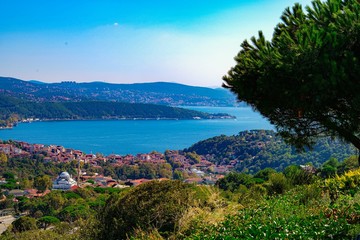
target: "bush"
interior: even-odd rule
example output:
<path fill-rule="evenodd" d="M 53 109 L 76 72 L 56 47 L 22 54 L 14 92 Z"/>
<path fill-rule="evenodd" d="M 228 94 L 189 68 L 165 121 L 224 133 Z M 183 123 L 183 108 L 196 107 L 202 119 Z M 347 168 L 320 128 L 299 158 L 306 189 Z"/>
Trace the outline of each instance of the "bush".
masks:
<path fill-rule="evenodd" d="M 314 182 L 315 177 L 313 174 L 302 169 L 300 166 L 291 165 L 287 167 L 286 167 L 284 171 L 284 174 L 291 184 L 295 186 L 298 185 L 310 184 Z"/>
<path fill-rule="evenodd" d="M 216 182 L 216 186 L 217 186 L 221 189 L 226 191 L 230 191 L 233 192 L 238 191 L 240 185 L 245 185 L 243 186 L 249 187 L 256 183 L 255 182 L 254 178 L 250 175 L 243 173 L 238 173 L 232 172 L 225 176 L 224 178 L 220 179 Z"/>
<path fill-rule="evenodd" d="M 274 173 L 276 173 L 276 170 L 272 168 L 265 168 L 265 169 L 258 171 L 254 176 L 254 178 L 260 178 L 264 180 L 265 181 L 269 180 L 269 176 Z"/>
<path fill-rule="evenodd" d="M 31 217 L 24 216 L 17 219 L 17 220 L 12 223 L 12 231 L 15 232 L 20 232 L 37 229 L 36 221 L 35 219 Z"/>
<path fill-rule="evenodd" d="M 129 191 L 118 196 L 114 196 L 108 201 L 99 218 L 99 228 L 100 232 L 96 239 L 123 239 L 133 234 L 135 230 L 149 231 L 150 232 L 156 229 L 163 237 L 176 231 L 179 219 L 183 216 L 183 214 L 190 206 L 194 204 L 193 197 L 193 186 L 179 181 L 151 181 L 134 188 Z"/>
<path fill-rule="evenodd" d="M 284 174 L 280 173 L 274 173 L 270 175 L 268 185 L 267 184 L 269 194 L 282 194 L 289 188 L 289 184 Z"/>
<path fill-rule="evenodd" d="M 341 176 L 336 175 L 334 178 L 330 178 L 325 180 L 325 187 L 329 192 L 332 202 L 336 201 L 336 200 L 341 192 L 346 193 L 355 194 L 356 191 L 358 191 L 360 183 L 360 169 L 356 169 L 358 170 L 353 170 L 347 172 Z"/>

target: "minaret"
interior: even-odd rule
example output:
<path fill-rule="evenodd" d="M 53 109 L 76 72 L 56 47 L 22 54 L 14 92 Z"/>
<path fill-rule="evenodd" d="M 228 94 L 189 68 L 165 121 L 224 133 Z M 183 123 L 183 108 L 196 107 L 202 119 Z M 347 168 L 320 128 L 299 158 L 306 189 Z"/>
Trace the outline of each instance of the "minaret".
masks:
<path fill-rule="evenodd" d="M 78 169 L 77 184 L 78 188 L 80 184 L 80 170 L 81 172 L 80 167 L 80 158 L 78 158 Z"/>

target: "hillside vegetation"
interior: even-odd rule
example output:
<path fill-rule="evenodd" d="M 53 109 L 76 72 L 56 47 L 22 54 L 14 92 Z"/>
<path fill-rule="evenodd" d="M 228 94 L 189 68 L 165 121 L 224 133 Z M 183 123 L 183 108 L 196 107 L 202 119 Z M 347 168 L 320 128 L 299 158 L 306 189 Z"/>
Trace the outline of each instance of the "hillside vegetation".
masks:
<path fill-rule="evenodd" d="M 196 117 L 207 119 L 228 116 L 227 114 L 210 114 L 197 111 L 160 105 L 148 104 L 141 104 L 117 102 L 86 101 L 78 102 L 32 102 L 21 100 L 17 98 L 6 96 L 0 94 L 0 110 L 1 114 L 0 119 L 3 120 L 2 125 L 4 125 L 10 118 L 19 119 L 29 118 L 50 119 L 50 120 L 57 119 L 116 119 L 151 118 L 155 119 L 159 118 L 180 119 L 192 119 Z"/>
<path fill-rule="evenodd" d="M 18 197 L 17 210 L 29 211 L 29 216 L 19 218 L 1 237 L 5 239 L 151 239 L 353 239 L 360 231 L 360 196 L 359 187 L 360 171 L 358 167 L 331 178 L 323 178 L 296 166 L 291 166 L 283 172 L 269 171 L 259 173 L 255 176 L 237 173 L 227 176 L 214 187 L 193 185 L 175 181 L 152 181 L 130 189 L 121 190 L 90 188 L 78 189 L 72 192 L 64 192 L 54 191 L 42 198 L 27 199 Z M 256 178 L 263 182 L 255 181 L 248 181 Z"/>
<path fill-rule="evenodd" d="M 241 132 L 237 135 L 229 136 L 221 135 L 201 141 L 184 150 L 186 152 L 196 152 L 197 154 L 206 156 L 207 160 L 222 165 L 228 164 L 232 161 L 235 161 L 235 167 L 236 171 L 255 173 L 260 170 L 269 167 L 281 171 L 291 164 L 304 165 L 311 162 L 314 166 L 318 167 L 332 157 L 343 160 L 350 155 L 356 154 L 356 149 L 350 145 L 335 139 L 327 138 L 323 138 L 319 139 L 312 149 L 304 149 L 304 152 L 298 152 L 296 148 L 285 143 L 274 131 L 268 130 L 254 130 Z"/>

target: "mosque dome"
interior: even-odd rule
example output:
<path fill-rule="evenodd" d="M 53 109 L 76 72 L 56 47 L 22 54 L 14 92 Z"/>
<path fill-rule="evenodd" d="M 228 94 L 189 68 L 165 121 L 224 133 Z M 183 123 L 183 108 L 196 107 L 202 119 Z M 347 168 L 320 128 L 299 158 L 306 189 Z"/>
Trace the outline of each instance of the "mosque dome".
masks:
<path fill-rule="evenodd" d="M 70 176 L 68 172 L 63 172 L 59 175 L 59 179 L 60 178 L 68 180 L 70 179 Z"/>

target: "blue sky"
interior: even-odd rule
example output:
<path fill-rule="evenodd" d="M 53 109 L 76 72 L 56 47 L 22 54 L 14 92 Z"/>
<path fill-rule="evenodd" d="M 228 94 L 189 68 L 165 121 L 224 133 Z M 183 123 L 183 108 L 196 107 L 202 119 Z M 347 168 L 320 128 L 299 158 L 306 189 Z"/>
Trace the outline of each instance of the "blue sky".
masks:
<path fill-rule="evenodd" d="M 201 86 L 220 86 L 222 82 L 221 78 L 235 63 L 233 58 L 240 49 L 241 42 L 256 34 L 261 29 L 269 39 L 284 8 L 298 2 L 304 6 L 310 4 L 309 0 L 296 1 L 290 0 L 254 0 L 250 1 L 236 0 L 198 0 L 166 1 L 154 0 L 150 1 L 140 0 L 136 1 L 54 0 L 50 1 L 34 0 L 3 0 L 0 4 L 1 11 L 0 20 L 0 76 L 9 76 L 27 80 L 34 79 L 46 82 L 57 82 L 67 80 L 80 82 L 101 81 L 117 83 L 127 83 L 165 81 Z"/>

